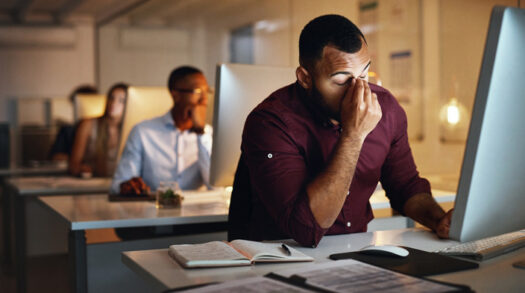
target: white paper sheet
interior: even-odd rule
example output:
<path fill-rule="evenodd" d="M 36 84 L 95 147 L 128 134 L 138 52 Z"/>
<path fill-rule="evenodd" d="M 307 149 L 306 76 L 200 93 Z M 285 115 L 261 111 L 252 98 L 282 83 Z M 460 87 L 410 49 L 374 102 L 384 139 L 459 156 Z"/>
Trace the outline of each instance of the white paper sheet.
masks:
<path fill-rule="evenodd" d="M 455 289 L 455 287 L 447 286 L 402 274 L 353 260 L 338 260 L 340 261 L 329 262 L 307 267 L 302 269 L 300 268 L 278 272 L 276 274 L 287 277 L 295 275 L 305 278 L 308 284 L 328 290 L 336 292 L 437 292 L 446 292 Z"/>

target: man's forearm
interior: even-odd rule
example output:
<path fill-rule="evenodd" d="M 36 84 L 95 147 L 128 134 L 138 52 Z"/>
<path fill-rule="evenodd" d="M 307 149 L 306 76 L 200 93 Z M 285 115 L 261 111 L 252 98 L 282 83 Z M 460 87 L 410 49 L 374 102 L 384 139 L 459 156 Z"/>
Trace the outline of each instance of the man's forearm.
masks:
<path fill-rule="evenodd" d="M 403 208 L 405 215 L 411 218 L 425 226 L 435 231 L 439 222 L 445 214 L 444 210 L 440 207 L 431 195 L 426 193 L 421 193 L 413 196 L 405 203 Z"/>
<path fill-rule="evenodd" d="M 307 187 L 310 208 L 318 224 L 323 228 L 329 228 L 334 222 L 339 214 L 347 196 L 348 192 L 354 173 L 364 139 L 360 138 L 353 138 L 349 135 L 343 133 L 335 148 L 333 155 L 326 167 Z"/>

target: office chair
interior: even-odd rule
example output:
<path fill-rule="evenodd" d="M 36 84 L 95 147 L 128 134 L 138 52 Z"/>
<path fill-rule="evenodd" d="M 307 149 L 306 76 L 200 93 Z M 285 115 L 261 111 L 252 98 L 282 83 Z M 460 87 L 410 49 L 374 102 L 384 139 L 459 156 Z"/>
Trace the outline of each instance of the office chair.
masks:
<path fill-rule="evenodd" d="M 244 186 L 239 182 L 247 182 L 249 179 L 249 171 L 241 155 L 238 164 L 235 176 L 236 180 L 233 185 L 233 190 L 231 196 L 228 217 L 228 242 L 237 239 L 250 239 L 250 223 L 252 211 L 252 194 L 249 186 Z"/>

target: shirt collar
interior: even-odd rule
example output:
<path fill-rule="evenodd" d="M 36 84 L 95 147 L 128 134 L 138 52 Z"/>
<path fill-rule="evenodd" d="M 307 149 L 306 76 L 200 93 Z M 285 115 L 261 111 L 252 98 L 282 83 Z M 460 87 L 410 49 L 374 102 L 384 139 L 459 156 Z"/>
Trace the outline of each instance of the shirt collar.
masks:
<path fill-rule="evenodd" d="M 169 111 L 162 116 L 161 115 L 161 120 L 164 125 L 174 127 L 172 128 L 176 128 L 171 112 L 171 108 L 170 111 Z"/>
<path fill-rule="evenodd" d="M 184 134 L 184 133 L 188 133 L 190 132 L 189 128 L 188 130 L 180 131 L 176 126 L 171 113 L 171 108 L 167 113 L 162 116 L 161 117 L 162 124 L 175 130 L 175 131 Z"/>

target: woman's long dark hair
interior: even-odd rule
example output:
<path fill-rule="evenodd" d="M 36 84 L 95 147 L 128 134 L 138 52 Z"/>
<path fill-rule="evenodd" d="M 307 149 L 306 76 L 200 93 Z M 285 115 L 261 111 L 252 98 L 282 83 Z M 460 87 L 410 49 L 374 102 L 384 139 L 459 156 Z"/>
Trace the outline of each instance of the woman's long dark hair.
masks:
<path fill-rule="evenodd" d="M 106 102 L 105 109 L 104 113 L 102 117 L 103 117 L 107 118 L 109 114 L 108 111 L 108 105 L 110 101 L 111 96 L 115 90 L 120 89 L 124 90 L 126 94 L 126 98 L 129 85 L 125 83 L 120 82 L 113 85 L 108 91 L 106 95 Z"/>
<path fill-rule="evenodd" d="M 106 165 L 108 157 L 107 154 L 108 150 L 109 132 L 109 116 L 108 107 L 112 95 L 115 90 L 120 89 L 124 90 L 126 93 L 126 98 L 127 100 L 128 85 L 124 83 L 116 83 L 108 90 L 106 98 L 106 105 L 105 110 L 103 115 L 97 119 L 97 135 L 95 143 L 95 155 L 96 153 L 95 162 L 96 166 L 95 169 L 101 168 L 106 173 Z M 122 121 L 120 121 L 118 129 L 119 140 L 121 131 Z M 104 174 L 107 176 L 112 174 Z M 102 171 L 96 172 L 98 173 Z"/>

